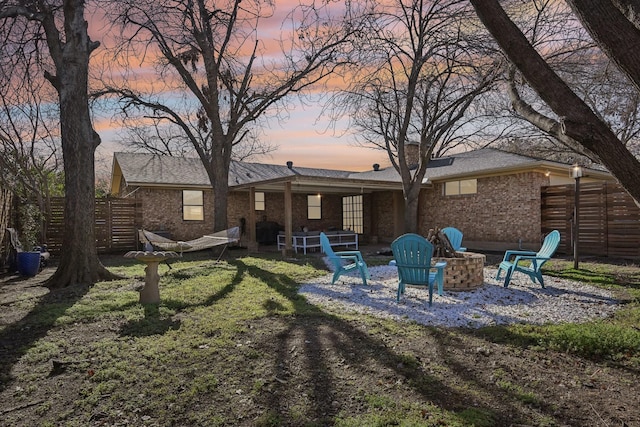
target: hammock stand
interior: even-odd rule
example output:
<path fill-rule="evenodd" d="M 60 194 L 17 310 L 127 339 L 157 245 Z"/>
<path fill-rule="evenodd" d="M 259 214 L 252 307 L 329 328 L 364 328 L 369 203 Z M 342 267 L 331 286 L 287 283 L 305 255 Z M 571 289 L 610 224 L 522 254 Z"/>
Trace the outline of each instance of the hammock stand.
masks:
<path fill-rule="evenodd" d="M 232 228 L 216 232 L 212 234 L 205 235 L 196 239 L 188 241 L 175 241 L 143 229 L 139 229 L 139 238 L 145 250 L 149 251 L 157 248 L 161 250 L 179 252 L 181 257 L 183 252 L 193 252 L 211 248 L 220 245 L 225 245 L 217 259 L 219 261 L 227 247 L 229 243 L 240 241 L 240 234 L 239 227 L 232 227 Z"/>

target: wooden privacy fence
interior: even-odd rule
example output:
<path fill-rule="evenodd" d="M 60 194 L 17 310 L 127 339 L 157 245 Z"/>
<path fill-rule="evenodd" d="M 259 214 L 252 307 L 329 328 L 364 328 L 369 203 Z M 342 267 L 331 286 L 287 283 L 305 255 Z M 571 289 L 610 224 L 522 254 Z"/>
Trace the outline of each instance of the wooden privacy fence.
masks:
<path fill-rule="evenodd" d="M 96 223 L 95 227 L 97 250 L 101 253 L 135 250 L 137 246 L 137 229 L 142 226 L 142 202 L 131 199 L 109 198 L 100 198 L 95 200 L 95 217 Z M 54 198 L 51 202 L 51 211 L 48 225 L 47 244 L 49 251 L 53 254 L 58 254 L 62 246 L 64 211 L 64 198 Z"/>
<path fill-rule="evenodd" d="M 605 183 L 581 183 L 579 198 L 579 221 L 578 244 L 579 254 L 629 258 L 640 258 L 640 209 L 624 189 L 619 184 Z M 545 234 L 554 229 L 560 230 L 562 238 L 558 252 L 568 254 L 573 253 L 573 216 L 575 201 L 575 185 L 570 185 L 542 187 L 542 230 Z"/>

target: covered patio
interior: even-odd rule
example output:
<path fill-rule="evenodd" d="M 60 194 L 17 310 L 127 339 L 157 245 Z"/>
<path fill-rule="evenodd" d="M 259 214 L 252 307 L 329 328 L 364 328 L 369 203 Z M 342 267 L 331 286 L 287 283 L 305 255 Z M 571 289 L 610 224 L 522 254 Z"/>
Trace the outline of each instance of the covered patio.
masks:
<path fill-rule="evenodd" d="M 279 248 L 285 255 L 294 252 L 294 235 L 309 232 L 347 230 L 357 233 L 359 242 L 363 244 L 376 244 L 380 242 L 390 242 L 394 237 L 403 233 L 404 204 L 401 184 L 398 174 L 392 177 L 388 170 L 383 171 L 376 168 L 371 172 L 360 173 L 304 168 L 295 168 L 289 161 L 285 175 L 280 170 L 265 174 L 264 164 L 260 169 L 234 170 L 233 174 L 238 182 L 230 184 L 230 193 L 243 199 L 242 205 L 246 207 L 241 218 L 231 218 L 235 213 L 230 214 L 230 223 L 244 219 L 247 248 L 256 252 L 260 245 L 255 226 L 263 221 L 274 222 L 282 225 Z M 426 189 L 431 184 L 425 184 Z"/>

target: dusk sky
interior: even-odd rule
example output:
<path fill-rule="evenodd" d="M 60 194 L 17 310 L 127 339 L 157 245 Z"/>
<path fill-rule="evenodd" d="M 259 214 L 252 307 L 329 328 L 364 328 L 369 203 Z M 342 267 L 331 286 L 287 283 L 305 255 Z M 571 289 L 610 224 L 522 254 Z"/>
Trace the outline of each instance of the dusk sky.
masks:
<path fill-rule="evenodd" d="M 355 145 L 351 136 L 334 135 L 333 129 L 327 129 L 328 121 L 317 121 L 319 109 L 306 107 L 292 111 L 290 117 L 284 122 L 280 123 L 275 119 L 270 122 L 261 139 L 278 146 L 277 150 L 264 157 L 248 160 L 254 162 L 285 165 L 287 161 L 293 161 L 296 166 L 357 171 L 371 170 L 374 163 L 378 163 L 383 167 L 389 166 L 389 161 L 385 152 Z M 103 141 L 97 154 L 111 158 L 112 151 L 127 151 L 117 144 L 120 139 L 120 129 L 111 124 L 109 120 L 102 120 L 96 123 L 96 128 Z"/>
<path fill-rule="evenodd" d="M 389 166 L 389 162 L 385 152 L 355 145 L 352 136 L 342 135 L 347 122 L 339 124 L 335 133 L 327 119 L 318 118 L 322 106 L 299 107 L 291 111 L 287 120 L 279 121 L 275 119 L 269 121 L 260 138 L 272 145 L 279 147 L 268 155 L 252 159 L 248 161 L 283 165 L 290 161 L 299 166 L 358 171 L 371 170 L 374 163 L 378 163 L 383 167 Z M 103 158 L 111 158 L 113 151 L 122 151 L 126 149 L 118 144 L 124 134 L 109 117 L 95 119 L 95 126 L 102 139 L 102 144 L 96 155 Z M 280 33 L 284 16 L 297 1 L 278 0 L 276 14 L 271 18 L 261 22 L 258 32 L 259 40 L 266 46 L 275 46 Z M 102 31 L 105 27 L 90 24 L 90 31 L 92 39 L 101 41 L 101 49 L 108 49 L 110 42 Z M 144 85 L 146 79 L 158 79 L 147 67 L 147 73 L 139 73 L 138 76 L 142 76 L 138 83 Z M 300 105 L 295 99 L 290 103 Z M 91 23 L 96 22 L 90 17 Z"/>

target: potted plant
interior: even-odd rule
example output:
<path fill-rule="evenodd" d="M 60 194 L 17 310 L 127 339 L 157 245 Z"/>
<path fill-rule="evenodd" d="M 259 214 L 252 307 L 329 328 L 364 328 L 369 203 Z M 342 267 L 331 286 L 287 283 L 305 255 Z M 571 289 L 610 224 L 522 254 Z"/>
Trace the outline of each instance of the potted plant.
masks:
<path fill-rule="evenodd" d="M 39 223 L 37 219 L 37 212 L 33 212 L 33 206 L 26 204 L 22 204 L 19 211 L 21 222 L 21 231 L 20 235 L 23 243 L 18 242 L 17 253 L 17 267 L 19 274 L 31 277 L 35 276 L 40 270 L 41 252 L 37 246 L 37 238 L 39 227 Z"/>

